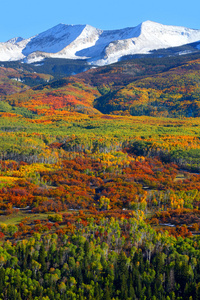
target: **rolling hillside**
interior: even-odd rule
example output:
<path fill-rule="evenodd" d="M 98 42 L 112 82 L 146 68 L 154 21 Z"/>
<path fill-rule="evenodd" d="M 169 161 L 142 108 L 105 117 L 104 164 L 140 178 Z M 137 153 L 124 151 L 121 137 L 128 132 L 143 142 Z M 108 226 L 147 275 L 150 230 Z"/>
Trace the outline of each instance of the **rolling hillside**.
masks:
<path fill-rule="evenodd" d="M 2 90 L 2 94 L 1 110 L 5 111 L 4 103 L 10 104 L 10 109 L 7 105 L 6 112 L 20 107 L 34 115 L 41 114 L 51 114 L 55 111 L 76 111 L 89 114 L 97 113 L 123 115 L 131 115 L 135 116 L 140 115 L 156 116 L 177 117 L 183 116 L 188 117 L 195 117 L 199 116 L 199 106 L 200 54 L 195 54 L 177 57 L 161 58 L 143 58 L 125 61 L 103 67 L 91 69 L 85 72 L 72 76 L 52 81 L 48 83 L 32 87 L 24 86 L 23 82 L 11 79 L 13 77 L 18 78 L 22 81 L 29 76 L 34 84 L 37 84 L 37 80 L 46 80 L 52 78 L 50 75 L 45 75 L 23 71 L 20 76 L 18 70 L 3 68 L 7 74 L 7 93 Z M 16 87 L 9 92 L 9 85 Z M 11 78 L 9 80 L 8 73 Z"/>

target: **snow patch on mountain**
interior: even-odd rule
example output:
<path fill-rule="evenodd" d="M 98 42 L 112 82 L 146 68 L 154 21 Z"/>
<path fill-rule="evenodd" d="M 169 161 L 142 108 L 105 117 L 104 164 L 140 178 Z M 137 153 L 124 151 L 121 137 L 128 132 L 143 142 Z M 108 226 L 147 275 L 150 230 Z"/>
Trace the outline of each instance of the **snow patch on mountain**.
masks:
<path fill-rule="evenodd" d="M 186 51 L 181 51 L 177 54 L 179 55 L 183 55 L 190 54 L 193 52 L 189 50 L 184 50 Z"/>
<path fill-rule="evenodd" d="M 23 50 L 23 55 L 28 55 L 36 51 L 41 51 L 49 53 L 56 53 L 60 51 L 68 45 L 72 43 L 75 39 L 79 37 L 83 30 L 85 26 L 83 25 L 74 25 L 76 26 L 70 25 L 60 24 L 44 32 L 39 34 L 33 38 L 31 40 L 26 46 Z"/>
<path fill-rule="evenodd" d="M 25 57 L 22 52 L 26 45 L 31 39 L 32 38 L 27 39 L 19 38 L 15 38 L 10 40 L 9 41 L 4 43 L 0 43 L 0 61 L 15 61 L 24 59 Z"/>

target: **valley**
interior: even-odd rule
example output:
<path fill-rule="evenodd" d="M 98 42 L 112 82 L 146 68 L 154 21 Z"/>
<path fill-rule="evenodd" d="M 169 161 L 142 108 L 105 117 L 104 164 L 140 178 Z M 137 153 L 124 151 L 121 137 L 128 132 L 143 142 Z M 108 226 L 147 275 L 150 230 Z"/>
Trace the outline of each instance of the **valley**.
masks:
<path fill-rule="evenodd" d="M 55 58 L 46 58 L 36 66 L 35 62 L 11 61 L 1 62 L 0 73 L 0 299 L 33 300 L 83 300 L 87 299 L 122 300 L 140 299 L 145 300 L 198 300 L 200 296 L 200 89 L 200 54 L 197 48 L 194 52 L 183 55 L 156 57 L 151 55 L 121 59 L 113 64 L 90 68 L 87 61 Z M 46 33 L 35 36 L 26 47 L 27 55 L 35 49 L 36 41 L 46 39 Z M 134 33 L 136 39 L 140 35 L 137 28 L 111 33 L 117 37 Z M 94 44 L 96 34 L 100 32 L 93 28 L 78 26 L 70 29 L 78 35 L 80 29 L 94 33 Z M 110 32 L 101 32 L 102 37 L 110 37 Z M 13 40 L 13 45 L 26 42 Z M 78 49 L 85 57 L 87 51 Z"/>

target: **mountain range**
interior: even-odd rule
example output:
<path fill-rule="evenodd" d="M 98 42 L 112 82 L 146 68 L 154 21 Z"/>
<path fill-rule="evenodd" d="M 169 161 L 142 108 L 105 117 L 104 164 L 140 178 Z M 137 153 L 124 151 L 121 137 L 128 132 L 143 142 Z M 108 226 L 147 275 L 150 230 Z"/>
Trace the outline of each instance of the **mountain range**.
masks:
<path fill-rule="evenodd" d="M 92 66 L 101 66 L 110 64 L 118 61 L 127 56 L 134 55 L 151 54 L 160 49 L 169 49 L 180 46 L 187 45 L 187 48 L 179 49 L 174 53 L 179 55 L 200 50 L 200 30 L 190 29 L 185 27 L 164 25 L 150 21 L 146 21 L 135 27 L 131 27 L 117 30 L 104 30 L 98 29 L 89 25 L 71 25 L 59 24 L 52 28 L 27 39 L 19 37 L 14 38 L 0 44 L 0 61 L 21 61 L 27 63 L 33 63 L 40 62 L 46 58 L 57 58 L 79 60 L 83 60 Z M 188 48 L 188 43 L 191 46 Z"/>

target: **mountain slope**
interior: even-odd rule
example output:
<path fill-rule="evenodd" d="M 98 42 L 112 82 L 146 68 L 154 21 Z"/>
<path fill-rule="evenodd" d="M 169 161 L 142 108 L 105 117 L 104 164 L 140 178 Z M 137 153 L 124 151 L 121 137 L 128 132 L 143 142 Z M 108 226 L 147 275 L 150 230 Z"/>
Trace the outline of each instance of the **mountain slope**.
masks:
<path fill-rule="evenodd" d="M 60 24 L 44 32 L 27 39 L 17 38 L 12 39 L 4 43 L 0 43 L 0 61 L 8 61 L 23 60 L 29 63 L 43 60 L 45 58 L 50 58 L 86 59 L 90 64 L 99 65 L 105 65 L 116 62 L 122 57 L 127 55 L 142 54 L 147 54 L 154 50 L 179 46 L 200 41 L 200 30 L 189 29 L 184 27 L 172 26 L 168 26 L 149 21 L 146 21 L 135 27 L 128 28 L 117 30 L 103 30 L 97 29 L 89 25 L 70 25 Z M 195 46 L 198 50 L 199 43 Z"/>
<path fill-rule="evenodd" d="M 157 74 L 151 75 L 146 74 L 143 78 L 137 79 L 126 85 L 115 90 L 111 90 L 102 96 L 96 99 L 94 107 L 103 113 L 108 114 L 131 115 L 136 116 L 141 115 L 154 116 L 177 117 L 183 116 L 186 117 L 200 117 L 200 89 L 199 85 L 200 79 L 200 58 L 192 60 L 189 60 L 183 64 L 173 67 L 166 71 Z"/>
<path fill-rule="evenodd" d="M 12 112 L 29 115 L 36 118 L 40 115 L 52 115 L 79 112 L 92 115 L 93 114 L 138 115 L 177 117 L 181 116 L 190 117 L 195 117 L 200 116 L 200 90 L 199 86 L 200 78 L 200 54 L 192 54 L 183 56 L 164 58 L 146 58 L 122 61 L 112 65 L 91 69 L 86 72 L 38 86 L 33 87 L 23 92 L 10 95 L 1 95 L 2 101 L 0 111 Z"/>
<path fill-rule="evenodd" d="M 6 103 L 10 104 L 9 111 L 6 105 L 6 111 L 10 112 L 14 111 L 18 108 L 22 108 L 26 115 L 28 110 L 32 115 L 49 115 L 64 114 L 70 112 L 78 112 L 88 114 L 102 114 L 94 108 L 93 105 L 95 99 L 100 96 L 100 94 L 97 89 L 97 88 L 84 83 L 81 79 L 71 77 L 67 77 L 44 85 L 40 85 L 29 89 L 23 92 L 13 94 L 2 97 L 2 101 L 0 101 L 0 112 L 1 110 L 1 105 L 4 109 Z"/>
<path fill-rule="evenodd" d="M 25 70 L 22 69 L 18 67 L 14 68 L 1 65 L 0 68 L 0 98 L 2 97 L 1 96 L 15 93 L 20 92 L 27 90 L 30 86 L 46 83 L 53 79 L 53 76 L 46 74 L 42 74 Z"/>

